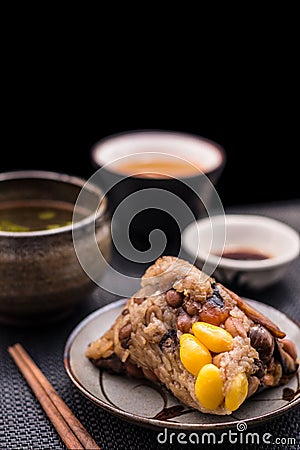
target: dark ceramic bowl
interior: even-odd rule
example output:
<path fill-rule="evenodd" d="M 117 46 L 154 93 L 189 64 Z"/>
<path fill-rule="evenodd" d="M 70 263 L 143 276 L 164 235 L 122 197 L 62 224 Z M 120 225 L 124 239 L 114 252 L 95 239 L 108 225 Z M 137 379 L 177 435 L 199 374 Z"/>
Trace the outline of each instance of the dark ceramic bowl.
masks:
<path fill-rule="evenodd" d="M 96 181 L 107 194 L 114 225 L 123 231 L 127 228 L 132 236 L 147 242 L 152 230 L 159 229 L 163 231 L 169 240 L 180 240 L 180 234 L 189 222 L 202 216 L 207 208 L 209 202 L 219 203 L 218 195 L 211 195 L 225 165 L 225 151 L 220 145 L 202 137 L 188 133 L 157 130 L 136 130 L 106 137 L 94 145 L 91 151 L 91 157 L 94 167 L 98 169 L 99 175 Z M 150 164 L 151 175 L 135 166 L 138 161 L 143 161 L 144 165 Z M 176 164 L 182 162 L 190 167 L 177 172 L 172 172 L 171 168 Z M 152 169 L 155 160 L 162 164 L 159 170 Z M 133 164 L 133 171 L 124 170 L 124 164 Z"/>
<path fill-rule="evenodd" d="M 10 204 L 43 204 L 48 205 L 52 203 L 68 206 L 71 210 L 71 222 L 53 225 L 37 231 L 27 231 L 0 229 L 0 321 L 5 323 L 20 324 L 38 324 L 59 319 L 71 313 L 75 306 L 86 299 L 88 293 L 96 287 L 79 262 L 73 241 L 73 233 L 76 232 L 77 246 L 81 248 L 81 252 L 89 253 L 92 240 L 90 236 L 95 236 L 99 248 L 105 258 L 109 259 L 111 246 L 110 225 L 107 209 L 107 201 L 98 187 L 86 183 L 81 179 L 63 174 L 41 171 L 19 171 L 0 174 L 0 210 Z M 85 185 L 86 209 L 74 223 L 74 206 L 79 194 Z M 105 268 L 98 265 L 98 276 Z M 43 218 L 50 215 L 46 208 Z"/>

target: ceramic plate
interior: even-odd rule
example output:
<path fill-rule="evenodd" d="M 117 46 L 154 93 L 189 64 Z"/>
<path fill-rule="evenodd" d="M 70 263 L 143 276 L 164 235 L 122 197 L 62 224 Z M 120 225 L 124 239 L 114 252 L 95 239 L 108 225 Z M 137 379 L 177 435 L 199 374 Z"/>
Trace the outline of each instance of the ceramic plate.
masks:
<path fill-rule="evenodd" d="M 100 337 L 111 325 L 115 319 L 120 313 L 126 300 L 119 300 L 95 311 L 86 318 L 76 327 L 67 340 L 64 355 L 64 362 L 67 373 L 74 384 L 83 394 L 97 405 L 123 419 L 139 425 L 151 427 L 165 427 L 177 429 L 192 430 L 224 429 L 239 426 L 242 422 L 245 427 L 271 419 L 288 411 L 300 404 L 299 371 L 287 385 L 270 389 L 248 399 L 239 409 L 229 416 L 218 416 L 207 414 L 203 414 L 181 404 L 165 388 L 144 380 L 136 380 L 117 375 L 113 375 L 95 368 L 85 355 L 88 343 Z M 272 320 L 287 333 L 287 337 L 296 342 L 298 354 L 300 354 L 300 329 L 298 325 L 281 312 L 268 305 L 252 300 L 246 299 L 249 303 Z"/>

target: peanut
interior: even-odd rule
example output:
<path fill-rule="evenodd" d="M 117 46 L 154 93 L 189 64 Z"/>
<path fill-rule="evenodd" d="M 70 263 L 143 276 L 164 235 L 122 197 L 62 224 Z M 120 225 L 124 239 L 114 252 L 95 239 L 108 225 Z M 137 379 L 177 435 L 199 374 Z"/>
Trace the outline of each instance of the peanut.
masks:
<path fill-rule="evenodd" d="M 195 319 L 186 313 L 183 308 L 179 308 L 178 312 L 177 323 L 177 328 L 184 333 L 189 333 L 191 329 L 193 324 L 197 318 L 195 315 Z"/>
<path fill-rule="evenodd" d="M 232 317 L 228 317 L 226 320 L 224 325 L 226 330 L 234 337 L 239 336 L 240 336 L 246 339 L 247 335 L 246 331 L 242 323 L 239 319 Z"/>

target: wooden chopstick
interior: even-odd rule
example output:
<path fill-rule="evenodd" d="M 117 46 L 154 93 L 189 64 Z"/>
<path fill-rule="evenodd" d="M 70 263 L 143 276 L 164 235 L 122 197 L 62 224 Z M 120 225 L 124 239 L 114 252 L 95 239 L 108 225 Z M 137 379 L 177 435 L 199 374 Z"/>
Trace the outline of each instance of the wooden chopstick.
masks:
<path fill-rule="evenodd" d="M 87 431 L 65 403 L 48 380 L 21 345 L 18 343 L 8 348 L 10 354 L 32 390 L 63 441 L 68 449 L 91 449 L 100 450 L 100 448 L 92 438 Z"/>

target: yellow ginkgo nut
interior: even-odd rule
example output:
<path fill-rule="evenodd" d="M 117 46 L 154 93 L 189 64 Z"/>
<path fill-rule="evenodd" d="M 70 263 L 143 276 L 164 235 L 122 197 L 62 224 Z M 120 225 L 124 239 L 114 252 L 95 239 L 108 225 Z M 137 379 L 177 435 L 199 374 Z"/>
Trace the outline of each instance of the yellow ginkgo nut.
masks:
<path fill-rule="evenodd" d="M 229 351 L 233 348 L 233 338 L 229 332 L 222 328 L 205 322 L 195 322 L 192 327 L 192 331 L 199 341 L 203 344 L 211 351 L 217 353 Z"/>
<path fill-rule="evenodd" d="M 210 363 L 203 366 L 200 370 L 197 377 L 195 385 L 195 393 L 198 400 L 203 407 L 210 410 L 216 410 L 222 402 L 224 398 L 223 391 L 223 382 L 220 370 L 214 365 Z"/>
<path fill-rule="evenodd" d="M 194 375 L 197 376 L 200 369 L 206 364 L 211 363 L 212 357 L 208 349 L 204 345 L 200 343 L 196 337 L 188 333 L 186 333 L 181 336 L 180 341 L 180 358 L 182 363 L 187 370 Z"/>
<path fill-rule="evenodd" d="M 233 411 L 237 410 L 247 397 L 248 391 L 248 382 L 246 374 L 244 372 L 238 374 L 233 380 L 231 384 L 225 397 L 225 406 L 227 410 Z"/>

